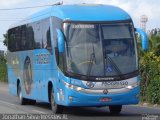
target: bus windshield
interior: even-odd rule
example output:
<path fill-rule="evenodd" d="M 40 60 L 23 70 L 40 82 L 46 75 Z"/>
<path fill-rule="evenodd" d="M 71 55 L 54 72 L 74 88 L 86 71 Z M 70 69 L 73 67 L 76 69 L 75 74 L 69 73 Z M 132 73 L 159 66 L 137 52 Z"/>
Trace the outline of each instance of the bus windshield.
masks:
<path fill-rule="evenodd" d="M 106 23 L 101 24 L 71 23 L 64 23 L 64 32 L 66 40 L 65 51 L 67 72 L 86 76 L 107 77 L 116 76 L 120 76 L 134 72 L 138 70 L 137 55 L 137 54 L 134 36 L 134 31 L 132 23 L 118 23 L 104 24 Z"/>

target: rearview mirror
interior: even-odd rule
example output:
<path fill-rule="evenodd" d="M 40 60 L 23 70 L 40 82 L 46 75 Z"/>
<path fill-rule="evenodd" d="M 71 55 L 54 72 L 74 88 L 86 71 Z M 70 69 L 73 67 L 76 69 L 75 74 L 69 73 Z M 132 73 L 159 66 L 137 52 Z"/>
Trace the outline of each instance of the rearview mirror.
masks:
<path fill-rule="evenodd" d="M 147 49 L 148 51 L 148 39 L 147 35 L 142 29 L 138 28 L 136 28 L 136 32 L 139 33 L 140 36 L 142 41 L 141 40 L 142 45 L 142 49 L 146 51 Z"/>
<path fill-rule="evenodd" d="M 58 42 L 57 40 L 58 44 L 58 52 L 59 52 L 63 53 L 64 51 L 64 38 L 63 34 L 61 30 L 57 29 L 57 36 Z"/>

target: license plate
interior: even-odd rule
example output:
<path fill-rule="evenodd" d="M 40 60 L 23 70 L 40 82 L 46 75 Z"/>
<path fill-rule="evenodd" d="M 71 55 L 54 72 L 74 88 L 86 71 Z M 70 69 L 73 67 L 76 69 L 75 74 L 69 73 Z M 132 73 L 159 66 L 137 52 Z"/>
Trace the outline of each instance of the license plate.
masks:
<path fill-rule="evenodd" d="M 112 101 L 112 98 L 100 98 L 100 102 L 108 102 Z"/>

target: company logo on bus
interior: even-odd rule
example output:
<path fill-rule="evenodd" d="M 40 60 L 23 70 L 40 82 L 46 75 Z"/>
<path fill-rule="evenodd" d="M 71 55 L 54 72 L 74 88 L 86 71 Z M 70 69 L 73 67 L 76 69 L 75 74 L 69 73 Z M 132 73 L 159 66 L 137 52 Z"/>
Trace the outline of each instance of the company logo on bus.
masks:
<path fill-rule="evenodd" d="M 108 90 L 106 88 L 103 92 L 104 94 L 108 94 Z"/>

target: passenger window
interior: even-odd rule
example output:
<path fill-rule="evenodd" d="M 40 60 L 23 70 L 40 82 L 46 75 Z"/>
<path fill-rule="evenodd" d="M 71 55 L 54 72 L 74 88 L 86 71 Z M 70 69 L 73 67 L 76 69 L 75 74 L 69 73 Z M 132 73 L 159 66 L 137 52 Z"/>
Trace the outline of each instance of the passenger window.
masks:
<path fill-rule="evenodd" d="M 17 27 L 13 28 L 8 31 L 8 50 L 12 52 L 16 51 L 31 50 L 36 49 L 40 49 L 44 48 L 50 50 L 48 51 L 52 52 L 51 42 L 50 29 L 50 20 L 49 18 L 47 19 L 32 23 L 30 23 Z"/>
<path fill-rule="evenodd" d="M 42 35 L 42 30 L 40 21 L 38 22 L 37 22 L 33 24 L 34 36 L 34 43 L 35 47 L 34 45 L 35 49 L 39 49 L 43 48 L 42 44 L 43 46 Z"/>
<path fill-rule="evenodd" d="M 46 20 L 43 20 L 41 25 L 42 25 L 43 30 L 42 31 L 42 47 L 49 50 L 51 53 L 51 43 L 50 30 L 50 20 L 48 19 L 44 19 Z"/>
<path fill-rule="evenodd" d="M 31 24 L 28 24 L 27 27 L 26 33 L 27 33 L 26 37 L 27 41 L 26 40 L 28 47 L 29 50 L 33 50 L 34 48 L 34 40 L 35 42 L 34 37 L 34 33 L 33 28 Z"/>
<path fill-rule="evenodd" d="M 61 55 L 60 55 L 58 51 L 57 39 L 58 35 L 57 37 L 57 33 L 56 29 L 62 29 L 62 20 L 56 17 L 53 17 L 52 22 L 53 26 L 52 31 L 53 29 L 53 36 L 54 44 L 54 48 L 56 59 L 56 60 L 58 67 L 61 63 L 62 62 L 59 62 L 63 60 Z M 60 69 L 63 71 L 61 68 Z"/>
<path fill-rule="evenodd" d="M 15 38 L 15 34 L 13 29 L 12 29 L 8 31 L 8 50 L 11 52 L 15 51 L 14 50 L 14 44 Z"/>
<path fill-rule="evenodd" d="M 20 50 L 27 50 L 28 48 L 28 46 L 26 36 L 26 25 L 23 25 L 21 28 L 22 32 L 21 30 L 21 41 Z"/>
<path fill-rule="evenodd" d="M 21 27 L 17 27 L 15 30 L 15 41 L 12 42 L 15 42 L 15 50 L 13 51 L 19 51 L 21 46 Z"/>

